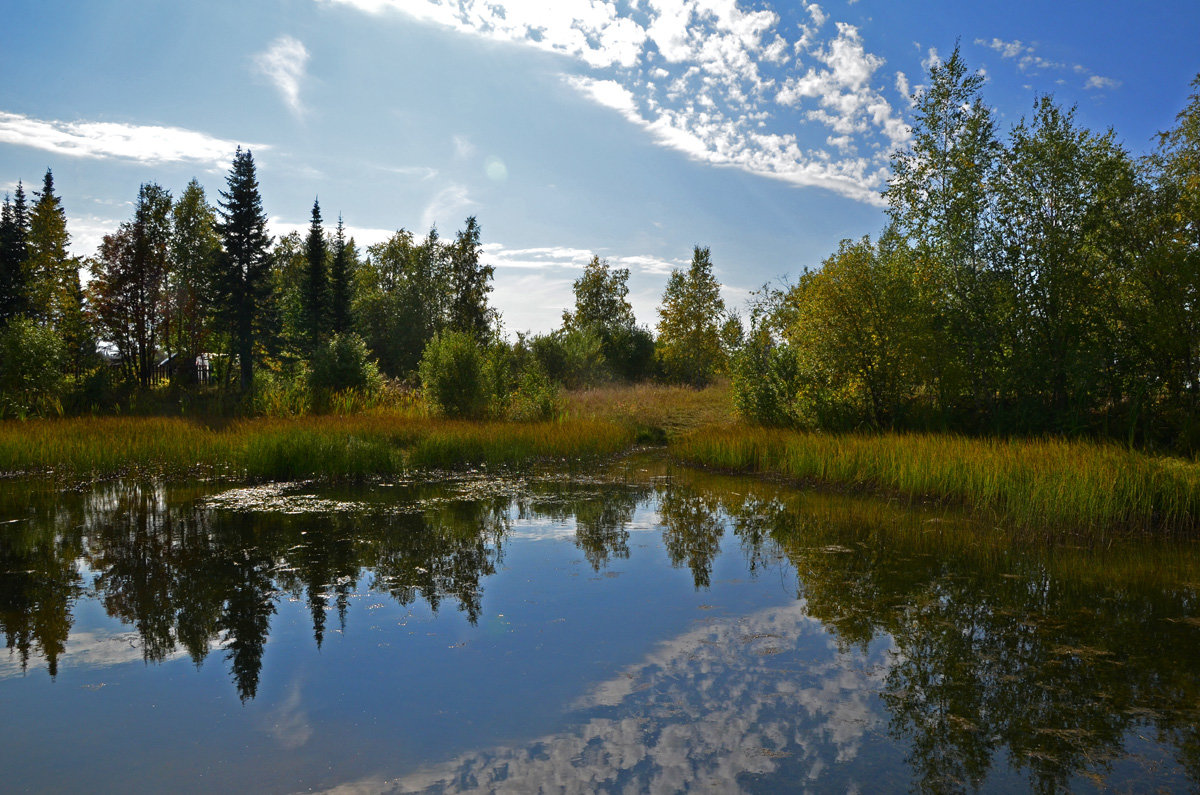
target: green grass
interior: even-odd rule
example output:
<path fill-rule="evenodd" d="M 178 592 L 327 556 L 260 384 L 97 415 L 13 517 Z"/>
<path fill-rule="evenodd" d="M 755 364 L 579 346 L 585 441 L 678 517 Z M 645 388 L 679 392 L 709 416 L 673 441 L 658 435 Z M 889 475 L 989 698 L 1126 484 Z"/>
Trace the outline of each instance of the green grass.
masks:
<path fill-rule="evenodd" d="M 1061 440 L 1007 440 L 973 439 L 946 434 L 819 434 L 739 426 L 696 431 L 673 441 L 669 451 L 678 461 L 726 470 L 779 475 L 789 478 L 960 504 L 979 512 L 991 512 L 1002 525 L 1055 537 L 1076 535 L 1092 544 L 1112 535 L 1131 532 L 1161 534 L 1194 532 L 1200 524 L 1200 465 L 1173 458 L 1149 456 L 1113 445 Z"/>
<path fill-rule="evenodd" d="M 238 420 L 218 429 L 193 420 L 165 418 L 84 418 L 0 423 L 0 473 L 50 476 L 63 480 L 125 476 L 159 476 L 171 478 L 213 477 L 240 480 L 311 478 L 354 479 L 397 474 L 415 468 L 443 468 L 480 464 L 523 464 L 546 459 L 567 460 L 612 455 L 633 445 L 635 431 L 621 424 L 587 419 L 525 423 L 451 421 L 417 416 L 411 413 L 381 411 L 350 415 L 332 415 Z"/>

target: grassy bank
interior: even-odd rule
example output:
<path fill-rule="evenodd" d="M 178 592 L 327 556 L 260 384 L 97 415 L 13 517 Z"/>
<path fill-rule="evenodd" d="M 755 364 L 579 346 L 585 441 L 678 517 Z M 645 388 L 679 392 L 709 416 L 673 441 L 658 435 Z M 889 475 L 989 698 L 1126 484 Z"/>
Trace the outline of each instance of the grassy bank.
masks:
<path fill-rule="evenodd" d="M 1200 465 L 1165 457 L 1152 457 L 1115 446 L 1078 441 L 970 439 L 951 435 L 846 434 L 831 435 L 736 427 L 693 432 L 673 441 L 670 453 L 682 462 L 733 471 L 752 472 L 961 504 L 977 512 L 991 512 L 1002 525 L 1054 536 L 1076 534 L 1090 542 L 1102 541 L 1110 535 L 1129 532 L 1163 534 L 1195 531 L 1200 524 Z"/>
<path fill-rule="evenodd" d="M 348 479 L 397 474 L 413 468 L 439 468 L 478 464 L 520 464 L 542 459 L 576 459 L 615 454 L 633 445 L 634 431 L 626 426 L 601 420 L 581 419 L 535 423 L 471 422 L 423 418 L 410 413 L 370 412 L 364 414 L 245 419 L 217 429 L 193 420 L 165 418 L 86 418 L 0 423 L 0 473 L 52 475 L 63 480 L 132 475 L 242 479 L 288 479 L 318 477 Z"/>

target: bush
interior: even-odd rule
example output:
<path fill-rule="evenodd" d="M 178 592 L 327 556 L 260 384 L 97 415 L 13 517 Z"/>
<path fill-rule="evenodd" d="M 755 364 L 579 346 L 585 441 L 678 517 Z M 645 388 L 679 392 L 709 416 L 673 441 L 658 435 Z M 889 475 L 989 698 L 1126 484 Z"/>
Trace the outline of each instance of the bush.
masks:
<path fill-rule="evenodd" d="M 734 357 L 731 366 L 731 386 L 734 404 L 739 415 L 751 422 L 768 426 L 788 426 L 799 423 L 795 405 L 798 386 L 798 370 L 794 352 L 787 346 L 774 343 L 766 333 L 760 333 L 752 337 Z"/>
<path fill-rule="evenodd" d="M 426 400 L 432 409 L 447 416 L 477 418 L 486 414 L 490 398 L 484 372 L 484 357 L 474 337 L 464 332 L 448 331 L 435 336 L 426 346 L 418 369 Z"/>
<path fill-rule="evenodd" d="M 309 386 L 309 373 L 302 367 L 289 369 L 284 371 L 262 367 L 255 370 L 253 390 L 249 398 L 249 410 L 256 415 L 280 417 L 305 415 L 312 405 L 312 396 Z M 244 403 L 240 410 L 247 409 Z"/>
<path fill-rule="evenodd" d="M 529 422 L 551 419 L 561 412 L 559 388 L 547 375 L 542 367 L 535 361 L 530 361 L 519 378 L 516 390 L 509 400 L 508 417 L 514 421 Z"/>
<path fill-rule="evenodd" d="M 647 329 L 640 327 L 616 327 L 607 330 L 604 337 L 603 352 L 609 368 L 620 379 L 631 382 L 646 380 L 655 374 L 655 345 L 653 336 Z"/>
<path fill-rule="evenodd" d="M 0 416 L 23 418 L 29 416 L 61 413 L 61 400 L 64 382 L 62 371 L 65 355 L 63 343 L 52 329 L 43 327 L 24 317 L 15 317 L 0 333 Z"/>
<path fill-rule="evenodd" d="M 521 368 L 521 351 L 519 347 L 512 347 L 502 341 L 496 341 L 489 346 L 483 356 L 483 375 L 486 393 L 490 399 L 489 413 L 497 417 L 505 415 L 509 407 L 510 396 L 518 389 L 519 381 L 518 374 Z"/>
<path fill-rule="evenodd" d="M 308 382 L 314 408 L 322 410 L 328 407 L 331 396 L 337 393 L 349 391 L 366 394 L 382 389 L 383 379 L 362 338 L 353 333 L 335 334 L 325 343 L 319 347 L 312 361 Z"/>
<path fill-rule="evenodd" d="M 577 389 L 602 384 L 612 379 L 612 374 L 607 364 L 604 349 L 604 342 L 600 335 L 589 329 L 561 329 L 549 335 L 536 337 L 532 343 L 533 355 L 550 379 L 570 389 Z"/>

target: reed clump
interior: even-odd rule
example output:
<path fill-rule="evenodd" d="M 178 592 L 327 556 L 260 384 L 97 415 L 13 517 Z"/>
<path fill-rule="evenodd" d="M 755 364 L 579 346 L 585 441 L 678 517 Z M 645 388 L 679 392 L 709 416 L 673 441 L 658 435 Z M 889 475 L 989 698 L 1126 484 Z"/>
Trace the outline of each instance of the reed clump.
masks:
<path fill-rule="evenodd" d="M 992 511 L 1003 524 L 1053 534 L 1080 533 L 1092 541 L 1104 540 L 1109 534 L 1127 532 L 1166 534 L 1192 532 L 1200 525 L 1200 465 L 1174 458 L 1151 456 L 1110 444 L 1056 439 L 1023 440 L 979 439 L 947 434 L 827 434 L 741 427 L 697 431 L 673 441 L 670 453 L 683 462 L 734 471 L 762 473 L 961 504 L 978 511 Z"/>
<path fill-rule="evenodd" d="M 355 414 L 243 419 L 218 428 L 184 418 L 79 418 L 0 423 L 0 472 L 13 475 L 42 475 L 68 480 L 130 476 L 179 478 L 210 477 L 239 480 L 318 478 L 353 479 L 399 474 L 413 468 L 444 468 L 480 464 L 521 464 L 543 459 L 579 459 L 616 454 L 634 443 L 634 430 L 616 423 L 588 419 L 526 423 L 456 421 L 422 417 L 412 412 L 370 411 Z"/>

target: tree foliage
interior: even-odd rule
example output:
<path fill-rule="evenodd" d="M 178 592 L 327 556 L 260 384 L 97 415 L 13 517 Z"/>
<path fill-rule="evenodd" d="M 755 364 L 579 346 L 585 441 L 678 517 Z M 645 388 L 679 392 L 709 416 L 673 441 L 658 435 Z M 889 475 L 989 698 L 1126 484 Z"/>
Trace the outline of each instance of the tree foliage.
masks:
<path fill-rule="evenodd" d="M 304 275 L 303 302 L 303 320 L 308 352 L 313 353 L 319 348 L 328 331 L 329 325 L 329 289 L 326 260 L 328 253 L 318 200 L 314 200 L 309 231 L 305 246 L 306 270 Z"/>
<path fill-rule="evenodd" d="M 1189 102 L 1151 155 L 1135 161 L 1109 131 L 1094 132 L 1079 125 L 1074 110 L 1045 97 L 1001 140 L 980 94 L 982 75 L 969 73 L 957 49 L 948 60 L 932 67 L 927 88 L 915 97 L 915 124 L 911 147 L 897 155 L 887 192 L 891 224 L 878 241 L 846 241 L 820 268 L 804 275 L 771 310 L 770 322 L 752 328 L 750 341 L 734 368 L 735 403 L 748 418 L 829 427 L 951 428 L 969 432 L 1095 434 L 1189 450 L 1200 448 L 1200 312 L 1200 76 Z"/>
<path fill-rule="evenodd" d="M 129 376 L 144 388 L 148 388 L 157 362 L 156 354 L 167 342 L 166 315 L 162 310 L 165 301 L 171 236 L 171 218 L 172 202 L 169 192 L 152 182 L 140 186 L 132 219 L 121 226 L 117 232 L 104 238 L 98 256 L 92 262 L 93 280 L 90 286 L 92 308 L 99 326 L 107 339 L 115 345 Z"/>
<path fill-rule="evenodd" d="M 221 191 L 220 218 L 217 227 L 222 238 L 223 248 L 217 279 L 220 301 L 229 322 L 240 367 L 240 387 L 243 392 L 249 392 L 253 381 L 255 330 L 256 316 L 268 285 L 270 237 L 266 234 L 266 217 L 262 204 L 252 153 L 239 147 L 235 154 L 231 170 L 227 178 L 227 191 Z"/>
<path fill-rule="evenodd" d="M 6 195 L 0 217 L 0 326 L 12 318 L 28 310 L 28 240 L 30 229 L 29 212 L 22 183 L 18 180 L 13 199 Z"/>
<path fill-rule="evenodd" d="M 484 371 L 484 359 L 479 343 L 471 333 L 449 329 L 432 338 L 427 345 L 419 365 L 420 380 L 428 402 L 437 411 L 449 417 L 475 418 L 482 417 L 487 411 L 490 398 Z"/>
<path fill-rule="evenodd" d="M 686 272 L 672 270 L 659 310 L 660 320 L 656 353 L 664 376 L 671 381 L 699 386 L 709 383 L 725 366 L 725 358 L 721 343 L 720 326 L 726 309 L 720 294 L 720 286 L 713 275 L 709 249 L 695 246 L 690 267 Z"/>
<path fill-rule="evenodd" d="M 194 177 L 183 190 L 173 207 L 170 250 L 171 259 L 168 287 L 169 315 L 175 319 L 168 332 L 167 350 L 177 353 L 178 366 L 173 370 L 173 375 L 186 385 L 196 383 L 196 357 L 213 350 L 211 342 L 217 329 L 214 320 L 217 308 L 215 302 L 221 247 L 215 211 L 208 202 L 203 188 Z"/>
<path fill-rule="evenodd" d="M 448 251 L 449 272 L 451 289 L 448 324 L 450 328 L 473 335 L 478 342 L 485 342 L 491 335 L 495 312 L 488 306 L 488 295 L 492 290 L 491 281 L 494 274 L 494 266 L 482 264 L 481 229 L 474 216 L 470 216 Z"/>

